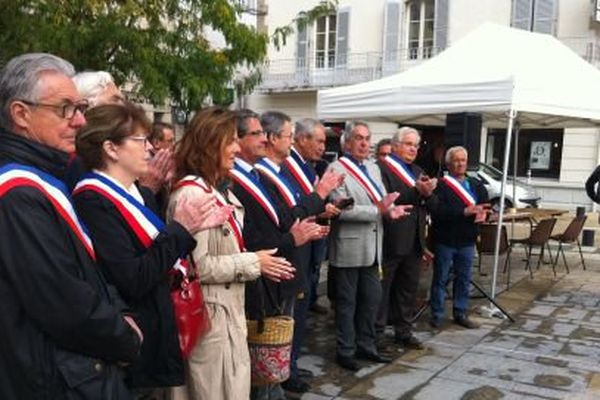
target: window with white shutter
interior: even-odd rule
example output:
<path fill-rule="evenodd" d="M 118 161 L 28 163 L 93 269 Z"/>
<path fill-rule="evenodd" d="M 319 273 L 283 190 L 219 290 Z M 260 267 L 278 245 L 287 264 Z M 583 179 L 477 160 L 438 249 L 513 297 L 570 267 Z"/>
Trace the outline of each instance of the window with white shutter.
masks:
<path fill-rule="evenodd" d="M 533 13 L 533 0 L 513 0 L 512 5 L 512 17 L 511 26 L 520 29 L 527 30 L 531 30 L 531 26 Z"/>
<path fill-rule="evenodd" d="M 384 20 L 384 35 L 383 39 L 384 59 L 385 63 L 394 63 L 398 60 L 400 32 L 401 10 L 401 4 L 399 0 L 388 0 L 385 5 Z"/>
<path fill-rule="evenodd" d="M 511 26 L 520 29 L 549 34 L 555 34 L 556 18 L 556 13 L 558 0 L 513 0 L 512 5 L 512 9 Z"/>
<path fill-rule="evenodd" d="M 448 27 L 448 14 L 449 0 L 435 0 L 434 23 L 434 33 L 435 31 L 434 42 L 431 47 L 435 46 L 434 54 L 440 52 L 445 49 L 447 45 Z"/>
<path fill-rule="evenodd" d="M 434 54 L 434 35 L 437 17 L 436 13 L 438 0 L 411 0 L 406 4 L 408 16 L 408 59 L 429 58 Z M 447 23 L 439 23 L 440 37 L 438 40 L 445 42 Z M 440 0 L 445 2 L 445 15 L 447 20 L 447 0 Z M 444 31 L 442 36 L 442 30 Z"/>
<path fill-rule="evenodd" d="M 315 29 L 315 64 L 316 68 L 332 68 L 335 62 L 337 15 L 328 15 L 320 17 L 316 20 Z"/>
<path fill-rule="evenodd" d="M 533 31 L 543 33 L 550 34 L 554 34 L 555 30 L 555 23 L 556 17 L 555 10 L 556 4 L 555 0 L 535 0 L 534 8 Z"/>
<path fill-rule="evenodd" d="M 350 7 L 343 7 L 338 10 L 337 17 L 337 30 L 336 34 L 335 57 L 335 67 L 346 67 L 348 60 L 349 36 L 350 14 Z"/>
<path fill-rule="evenodd" d="M 296 65 L 297 69 L 305 69 L 308 65 L 308 28 L 305 24 L 297 26 L 297 44 L 296 61 Z"/>

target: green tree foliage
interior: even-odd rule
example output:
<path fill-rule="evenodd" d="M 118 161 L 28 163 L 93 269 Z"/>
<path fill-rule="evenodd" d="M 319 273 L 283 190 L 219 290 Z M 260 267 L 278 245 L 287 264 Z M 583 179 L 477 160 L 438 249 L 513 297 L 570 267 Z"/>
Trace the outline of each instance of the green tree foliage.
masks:
<path fill-rule="evenodd" d="M 239 10 L 226 0 L 127 0 L 115 1 L 91 0 L 2 0 L 0 19 L 0 63 L 22 52 L 42 51 L 56 54 L 72 62 L 78 70 L 109 70 L 120 84 L 127 81 L 136 83 L 135 91 L 153 103 L 160 104 L 168 97 L 178 106 L 187 111 L 199 107 L 208 94 L 217 99 L 223 96 L 237 65 L 256 65 L 265 59 L 268 37 L 237 21 Z M 215 50 L 204 37 L 205 27 L 221 32 L 227 44 L 225 48 Z"/>
<path fill-rule="evenodd" d="M 0 0 L 0 65 L 14 56 L 26 52 L 50 52 L 71 61 L 78 70 L 106 70 L 112 73 L 118 83 L 133 82 L 133 91 L 154 104 L 161 104 L 168 98 L 176 106 L 186 111 L 196 109 L 209 95 L 214 99 L 225 98 L 236 69 L 240 66 L 255 67 L 264 62 L 270 37 L 238 21 L 238 17 L 243 10 L 234 0 Z M 207 29 L 221 32 L 226 44 L 224 48 L 213 48 L 204 36 Z M 255 76 L 250 76 L 246 82 L 237 82 L 247 93 L 260 80 Z M 286 35 L 278 32 L 278 41 Z"/>

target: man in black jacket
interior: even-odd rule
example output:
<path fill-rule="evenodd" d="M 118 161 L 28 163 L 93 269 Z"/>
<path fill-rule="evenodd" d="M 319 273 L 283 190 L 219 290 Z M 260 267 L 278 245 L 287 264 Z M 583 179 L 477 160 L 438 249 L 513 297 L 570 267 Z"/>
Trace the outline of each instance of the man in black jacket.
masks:
<path fill-rule="evenodd" d="M 254 166 L 261 172 L 261 181 L 277 205 L 279 215 L 291 222 L 319 214 L 325 211 L 325 201 L 330 192 L 341 184 L 343 177 L 332 172 L 327 172 L 312 192 L 306 195 L 300 193 L 284 173 L 282 166 L 288 156 L 293 142 L 291 119 L 286 114 L 276 111 L 269 111 L 261 115 L 260 121 L 267 137 L 266 156 Z M 311 245 L 315 240 L 295 248 L 291 262 L 296 268 L 296 276 L 298 280 L 296 298 L 293 315 L 295 320 L 291 359 L 291 371 L 290 378 L 281 385 L 286 390 L 298 393 L 307 392 L 311 388 L 299 375 L 297 360 L 304 334 L 309 298 L 311 275 L 310 277 Z M 321 236 L 328 234 L 328 228 L 321 228 Z"/>
<path fill-rule="evenodd" d="M 257 114 L 249 110 L 240 110 L 237 114 L 237 127 L 240 149 L 232 174 L 234 184 L 232 191 L 245 208 L 243 232 L 243 237 L 247 250 L 254 251 L 277 248 L 277 255 L 286 258 L 296 269 L 294 279 L 282 282 L 265 281 L 261 278 L 246 284 L 246 314 L 249 319 L 259 319 L 265 316 L 277 315 L 282 311 L 291 316 L 297 294 L 302 290 L 304 273 L 298 263 L 297 247 L 300 247 L 314 239 L 322 236 L 320 226 L 309 220 L 295 221 L 294 217 L 279 196 L 273 196 L 273 190 L 268 190 L 269 181 L 255 169 L 255 164 L 267 155 L 266 151 L 268 139 Z M 252 398 L 273 398 L 281 395 L 277 388 L 260 387 L 252 390 Z M 271 304 L 265 290 L 269 290 L 277 304 Z"/>
<path fill-rule="evenodd" d="M 426 176 L 421 168 L 414 164 L 420 143 L 420 135 L 414 128 L 404 127 L 399 129 L 392 139 L 392 152 L 378 161 L 381 171 L 382 181 L 387 191 L 401 193 L 395 204 L 413 205 L 409 216 L 396 220 L 384 220 L 384 227 L 382 300 L 379 309 L 377 327 L 382 332 L 389 319 L 392 323 L 395 331 L 395 341 L 407 348 L 420 349 L 424 346 L 412 333 L 412 323 L 420 274 L 420 261 L 425 249 L 425 228 L 427 208 L 431 206 L 436 198 L 432 195 L 437 181 Z"/>
<path fill-rule="evenodd" d="M 433 239 L 435 244 L 434 273 L 432 282 L 430 302 L 432 311 L 431 325 L 435 328 L 440 328 L 444 315 L 444 305 L 446 286 L 452 269 L 454 277 L 453 286 L 453 315 L 455 323 L 469 329 L 477 328 L 477 324 L 471 321 L 467 316 L 472 265 L 474 254 L 474 246 L 479 233 L 478 224 L 485 221 L 489 208 L 487 191 L 479 180 L 466 176 L 468 154 L 465 148 L 460 146 L 448 148 L 445 159 L 449 175 L 441 179 L 435 191 L 437 201 L 432 213 L 432 221 Z"/>
<path fill-rule="evenodd" d="M 9 61 L 0 72 L 0 228 L 1 243 L 0 248 L 0 326 L 3 336 L 0 347 L 0 399 L 62 399 L 74 397 L 89 399 L 126 399 L 130 397 L 123 383 L 116 362 L 130 362 L 137 356 L 142 336 L 135 322 L 122 312 L 123 303 L 116 297 L 114 289 L 106 285 L 94 261 L 95 254 L 89 238 L 74 212 L 65 186 L 61 179 L 66 169 L 69 153 L 74 152 L 76 130 L 86 123 L 83 114 L 88 104 L 82 101 L 71 79 L 74 73 L 72 65 L 53 55 L 37 53 L 19 56 Z"/>

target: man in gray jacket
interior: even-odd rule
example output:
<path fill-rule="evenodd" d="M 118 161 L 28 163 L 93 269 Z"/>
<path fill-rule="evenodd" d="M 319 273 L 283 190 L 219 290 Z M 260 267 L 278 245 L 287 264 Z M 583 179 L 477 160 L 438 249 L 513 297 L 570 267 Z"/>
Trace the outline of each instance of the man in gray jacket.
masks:
<path fill-rule="evenodd" d="M 332 192 L 332 199 L 353 199 L 353 206 L 341 212 L 339 218 L 333 221 L 329 253 L 330 266 L 334 269 L 336 287 L 335 310 L 337 345 L 337 363 L 344 368 L 355 371 L 361 368 L 354 358 L 383 363 L 392 361 L 378 354 L 375 344 L 375 320 L 381 296 L 381 287 L 379 271 L 382 258 L 382 239 L 383 235 L 382 216 L 393 219 L 401 218 L 406 215 L 411 206 L 394 206 L 393 202 L 398 197 L 398 193 L 387 194 L 381 180 L 379 168 L 368 159 L 371 136 L 368 125 L 364 122 L 357 121 L 349 125 L 344 133 L 344 142 L 347 153 L 338 160 L 331 164 L 329 168 L 346 175 L 343 185 Z"/>

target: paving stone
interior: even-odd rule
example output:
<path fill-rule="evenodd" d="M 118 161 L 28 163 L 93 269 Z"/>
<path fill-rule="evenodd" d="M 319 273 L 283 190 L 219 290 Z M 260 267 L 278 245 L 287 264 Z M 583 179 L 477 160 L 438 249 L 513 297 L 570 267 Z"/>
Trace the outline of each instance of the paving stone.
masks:
<path fill-rule="evenodd" d="M 305 355 L 299 357 L 297 361 L 299 368 L 306 369 L 310 371 L 316 376 L 320 376 L 324 374 L 324 366 L 326 362 L 324 358 L 320 356 L 316 355 L 309 354 Z"/>
<path fill-rule="evenodd" d="M 305 393 L 299 398 L 302 400 L 330 400 L 333 398 L 332 396 L 322 395 L 311 393 Z"/>
<path fill-rule="evenodd" d="M 458 328 L 449 329 L 442 332 L 429 342 L 436 343 L 444 343 L 456 346 L 465 347 L 470 347 L 481 341 L 483 337 L 490 333 L 493 329 L 485 327 L 481 327 L 478 329 L 467 330 L 456 327 Z"/>
<path fill-rule="evenodd" d="M 556 317 L 559 319 L 566 319 L 580 321 L 584 320 L 589 313 L 589 310 L 573 307 L 568 308 L 564 307 L 559 309 L 556 313 Z"/>
<path fill-rule="evenodd" d="M 491 386 L 482 385 L 475 383 L 469 383 L 450 380 L 442 378 L 434 378 L 421 388 L 413 395 L 412 399 L 417 400 L 425 400 L 438 399 L 442 392 L 444 400 L 464 400 L 468 399 L 473 400 L 479 399 L 492 400 L 500 399 L 505 400 L 520 400 L 521 396 L 512 393 L 508 390 Z"/>
<path fill-rule="evenodd" d="M 423 350 L 412 351 L 405 354 L 395 361 L 396 363 L 416 368 L 432 371 L 437 371 L 444 368 L 449 365 L 466 351 L 464 347 L 452 346 L 444 343 L 434 342 L 428 342 Z"/>
<path fill-rule="evenodd" d="M 440 377 L 459 380 L 468 382 L 472 379 L 480 382 L 482 377 L 498 381 L 495 385 L 509 389 L 513 385 L 504 385 L 503 381 L 522 384 L 542 386 L 557 390 L 569 390 L 582 393 L 587 385 L 587 372 L 568 368 L 564 368 L 504 357 L 467 352 L 452 364 L 452 369 L 448 368 L 441 372 Z"/>
<path fill-rule="evenodd" d="M 497 400 L 600 399 L 600 271 L 600 254 L 593 254 L 588 264 L 588 271 L 575 270 L 569 275 L 560 272 L 555 281 L 549 268 L 542 268 L 531 281 L 523 270 L 518 275 L 527 278 L 513 285 L 510 291 L 503 292 L 497 299 L 518 321 L 512 324 L 507 321 L 476 319 L 484 324 L 477 330 L 464 330 L 447 320 L 440 331 L 432 331 L 427 324 L 429 316 L 427 312 L 416 322 L 415 334 L 426 343 L 427 349 L 420 351 L 404 351 L 396 345 L 390 347 L 396 359 L 392 364 L 370 364 L 357 373 L 342 370 L 335 363 L 335 336 L 332 316 L 310 315 L 307 345 L 307 354 L 300 358 L 299 364 L 315 373 L 311 392 L 301 397 L 306 400 L 373 400 L 377 399 L 428 400 Z M 490 304 L 484 300 L 472 300 L 473 309 Z M 451 312 L 451 302 L 446 302 L 447 311 Z M 388 336 L 394 333 L 388 328 Z"/>
<path fill-rule="evenodd" d="M 525 311 L 525 314 L 532 315 L 547 317 L 554 313 L 558 308 L 557 306 L 552 305 L 536 304 L 536 305 L 529 309 Z"/>

